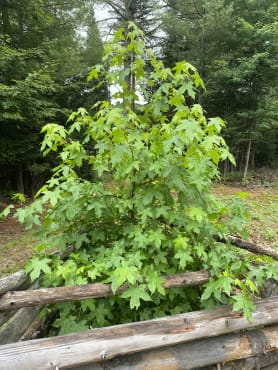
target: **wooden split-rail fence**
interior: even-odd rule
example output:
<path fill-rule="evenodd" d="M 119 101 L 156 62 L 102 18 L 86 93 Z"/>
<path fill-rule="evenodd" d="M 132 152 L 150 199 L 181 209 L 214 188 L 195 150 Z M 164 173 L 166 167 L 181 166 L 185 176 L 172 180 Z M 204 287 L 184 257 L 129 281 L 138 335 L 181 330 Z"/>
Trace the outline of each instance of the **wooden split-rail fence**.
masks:
<path fill-rule="evenodd" d="M 192 312 L 151 320 L 95 329 L 62 336 L 35 339 L 39 326 L 38 313 L 43 305 L 50 303 L 112 296 L 111 285 L 98 283 L 81 286 L 39 289 L 39 280 L 31 285 L 29 278 L 22 270 L 0 280 L 0 369 L 7 370 L 73 369 L 82 370 L 101 370 L 105 369 L 118 370 L 184 370 L 188 369 L 219 370 L 257 369 L 278 370 L 278 295 L 255 301 L 256 308 L 252 313 L 252 320 L 248 322 L 241 312 L 233 312 L 230 306 L 219 307 L 215 309 Z M 192 286 L 203 284 L 209 280 L 209 274 L 205 270 L 163 277 L 165 288 Z M 117 293 L 119 294 L 127 288 L 124 284 Z"/>

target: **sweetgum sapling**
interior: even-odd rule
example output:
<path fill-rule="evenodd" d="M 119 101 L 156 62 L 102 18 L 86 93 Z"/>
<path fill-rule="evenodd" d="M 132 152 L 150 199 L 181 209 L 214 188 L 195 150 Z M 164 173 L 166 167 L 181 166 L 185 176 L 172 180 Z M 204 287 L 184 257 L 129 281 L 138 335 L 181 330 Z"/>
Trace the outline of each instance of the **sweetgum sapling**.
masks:
<path fill-rule="evenodd" d="M 80 329 L 154 317 L 232 302 L 236 310 L 242 310 L 250 319 L 250 310 L 253 306 L 250 298 L 257 290 L 253 280 L 258 273 L 261 283 L 266 276 L 270 277 L 275 271 L 273 265 L 254 267 L 245 254 L 239 258 L 238 252 L 230 246 L 216 241 L 216 237 L 241 231 L 244 211 L 237 201 L 228 206 L 218 203 L 210 191 L 214 179 L 218 177 L 218 165 L 221 160 L 234 160 L 220 132 L 225 123 L 219 118 L 207 119 L 200 105 L 189 103 L 204 85 L 196 69 L 186 61 L 178 62 L 173 69 L 165 68 L 144 45 L 144 35 L 132 22 L 127 29 L 121 29 L 116 32 L 113 42 L 106 45 L 101 64 L 93 67 L 88 79 L 97 79 L 116 87 L 110 101 L 101 101 L 96 104 L 97 113 L 92 117 L 82 108 L 70 116 L 67 127 L 51 124 L 44 126 L 45 136 L 42 145 L 43 152 L 57 151 L 61 162 L 53 171 L 53 176 L 40 190 L 34 203 L 20 215 L 30 228 L 33 222 L 40 224 L 38 235 L 41 241 L 38 250 L 43 255 L 57 249 L 64 252 L 69 244 L 73 249 L 65 263 L 56 255 L 51 257 L 50 272 L 45 269 L 45 284 L 57 286 L 101 282 L 111 283 L 114 293 L 123 283 L 128 282 L 129 287 L 121 296 L 104 299 L 58 304 L 60 315 L 55 324 L 62 333 Z M 161 275 L 195 270 L 208 269 L 212 275 L 210 281 L 205 287 L 164 290 Z M 93 182 L 79 176 L 80 169 L 85 164 L 98 178 Z M 35 266 L 37 260 L 32 260 L 26 270 L 39 273 Z M 128 84 L 129 75 L 137 84 Z M 80 140 L 76 140 L 76 131 Z"/>

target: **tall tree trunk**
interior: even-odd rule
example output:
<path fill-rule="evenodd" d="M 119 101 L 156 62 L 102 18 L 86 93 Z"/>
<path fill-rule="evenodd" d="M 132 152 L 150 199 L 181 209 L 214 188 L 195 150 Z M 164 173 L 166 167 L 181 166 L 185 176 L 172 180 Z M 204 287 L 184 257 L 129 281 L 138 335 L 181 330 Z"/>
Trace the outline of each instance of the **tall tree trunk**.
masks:
<path fill-rule="evenodd" d="M 135 74 L 134 73 L 130 71 L 130 72 L 126 78 L 126 80 L 129 92 L 135 92 L 136 82 Z M 125 69 L 130 69 L 134 59 L 134 55 L 130 55 L 127 59 L 124 64 Z M 131 104 L 131 108 L 134 112 L 135 110 L 135 101 L 133 97 Z"/>

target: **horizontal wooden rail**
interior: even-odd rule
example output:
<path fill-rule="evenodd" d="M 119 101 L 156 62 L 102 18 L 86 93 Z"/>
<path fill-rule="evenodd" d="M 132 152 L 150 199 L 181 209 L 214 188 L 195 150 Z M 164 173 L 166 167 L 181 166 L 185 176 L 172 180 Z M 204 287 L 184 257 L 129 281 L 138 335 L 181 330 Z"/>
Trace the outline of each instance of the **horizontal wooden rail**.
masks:
<path fill-rule="evenodd" d="M 70 286 L 54 288 L 47 288 L 24 291 L 13 291 L 5 293 L 0 299 L 0 310 L 4 310 L 17 309 L 23 307 L 34 306 L 39 305 L 39 306 L 51 303 L 55 303 L 65 301 L 81 300 L 82 299 L 106 297 L 114 295 L 111 288 L 111 284 L 94 283 L 96 284 L 81 285 L 79 286 Z M 166 288 L 171 288 L 191 286 L 200 285 L 206 283 L 209 279 L 209 273 L 205 271 L 197 271 L 195 272 L 191 272 L 166 276 L 163 276 L 164 281 L 163 286 Z M 115 293 L 119 294 L 128 288 L 126 283 Z"/>
<path fill-rule="evenodd" d="M 123 355 L 188 342 L 199 339 L 213 337 L 257 326 L 274 324 L 278 322 L 278 297 L 274 297 L 255 302 L 256 308 L 252 314 L 252 322 L 247 321 L 241 313 L 233 312 L 229 306 L 222 307 L 211 310 L 200 311 L 140 322 L 90 330 L 84 332 L 57 337 L 36 340 L 4 345 L 0 349 L 0 368 L 7 370 L 19 369 L 24 370 L 57 369 L 78 366 L 88 363 L 98 362 L 114 358 L 119 355 Z"/>
<path fill-rule="evenodd" d="M 223 335 L 213 338 L 202 339 L 187 343 L 183 343 L 159 349 L 146 351 L 129 355 L 117 357 L 107 362 L 107 368 L 110 370 L 140 370 L 144 369 L 155 370 L 186 370 L 194 368 L 218 364 L 221 364 L 221 370 L 224 369 L 223 363 L 227 363 L 227 369 L 246 369 L 244 362 L 240 363 L 237 361 L 256 356 L 256 361 L 258 366 L 258 357 L 262 356 L 264 361 L 260 362 L 261 367 L 253 367 L 260 370 L 262 366 L 278 362 L 278 356 L 273 355 L 278 349 L 278 324 L 270 327 L 259 330 L 252 330 L 245 332 Z M 83 365 L 73 368 L 76 370 L 103 370 L 106 366 L 102 363 L 90 363 L 92 364 Z M 229 365 L 231 361 L 236 361 L 234 368 Z"/>

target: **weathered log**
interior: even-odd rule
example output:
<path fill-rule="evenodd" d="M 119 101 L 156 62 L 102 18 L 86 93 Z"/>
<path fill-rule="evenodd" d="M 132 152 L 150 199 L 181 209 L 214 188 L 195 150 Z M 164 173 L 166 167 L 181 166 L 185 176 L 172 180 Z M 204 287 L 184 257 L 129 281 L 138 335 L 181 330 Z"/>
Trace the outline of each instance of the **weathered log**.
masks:
<path fill-rule="evenodd" d="M 15 290 L 20 287 L 25 283 L 27 282 L 29 278 L 27 274 L 22 270 L 20 270 L 13 274 L 7 276 L 0 279 L 0 295 L 1 295 L 11 290 Z"/>
<path fill-rule="evenodd" d="M 18 368 L 22 370 L 64 368 L 77 366 L 93 362 L 99 362 L 111 359 L 117 356 L 188 342 L 198 339 L 207 338 L 238 331 L 244 329 L 262 325 L 270 325 L 278 322 L 278 296 L 256 302 L 257 307 L 252 314 L 252 322 L 247 321 L 241 313 L 233 312 L 229 306 L 219 308 L 211 310 L 200 311 L 140 322 L 96 329 L 74 334 L 56 337 L 16 343 L 0 347 L 0 369 L 2 365 L 7 370 Z M 273 343 L 268 346 L 269 350 L 277 348 L 277 336 Z"/>
<path fill-rule="evenodd" d="M 272 248 L 269 246 L 265 246 L 253 243 L 247 242 L 237 237 L 229 235 L 227 235 L 227 239 L 234 245 L 238 247 L 249 251 L 255 254 L 261 254 L 269 256 L 276 260 L 278 260 L 278 249 Z"/>
<path fill-rule="evenodd" d="M 271 353 L 266 353 L 268 354 L 262 354 L 262 355 L 258 357 L 250 358 L 243 360 L 234 361 L 231 363 L 224 364 L 221 366 L 221 370 L 237 370 L 241 369 L 248 370 L 259 370 L 257 369 L 266 370 L 277 370 L 278 368 L 278 362 L 276 362 L 267 366 L 263 366 L 261 359 L 264 358 L 271 358 Z M 200 369 L 198 370 L 202 370 L 204 369 Z M 209 369 L 212 370 L 214 369 Z"/>
<path fill-rule="evenodd" d="M 7 313 L 9 315 L 4 316 L 0 328 L 0 344 L 4 344 L 11 343 L 18 341 L 32 323 L 38 314 L 39 308 L 35 308 L 23 308 L 19 310 L 13 310 Z M 40 283 L 40 278 L 31 285 L 30 289 L 37 289 Z"/>
<path fill-rule="evenodd" d="M 260 369 L 265 370 L 277 370 L 278 368 L 278 361 L 277 363 L 270 366 L 268 366 Z"/>
<path fill-rule="evenodd" d="M 278 281 L 274 279 L 266 279 L 262 287 L 261 286 L 259 290 L 260 292 L 260 297 L 262 298 L 266 298 L 268 297 L 277 295 L 278 297 Z M 278 269 L 278 266 L 277 267 Z"/>
<path fill-rule="evenodd" d="M 260 356 L 259 360 L 259 364 L 261 368 L 265 368 L 265 367 L 273 365 L 277 363 L 278 363 L 278 350 L 271 352 L 264 356 Z M 278 370 L 278 365 L 277 368 Z"/>
<path fill-rule="evenodd" d="M 40 309 L 37 307 L 28 307 L 26 308 L 22 308 L 17 311 L 8 322 L 5 323 L 0 329 L 0 344 L 4 344 L 11 343 L 18 341 L 38 315 Z"/>
<path fill-rule="evenodd" d="M 93 363 L 73 368 L 76 370 L 102 370 L 106 368 L 110 370 L 129 370 L 127 369 L 138 370 L 144 369 L 153 370 L 157 369 L 164 370 L 184 370 L 195 369 L 212 364 L 221 364 L 221 370 L 232 369 L 236 370 L 241 369 L 248 369 L 242 365 L 249 362 L 247 360 L 230 363 L 233 366 L 238 366 L 229 368 L 229 364 L 222 364 L 241 358 L 251 360 L 249 356 L 262 356 L 267 357 L 267 352 L 276 347 L 278 351 L 278 326 L 273 327 L 260 330 L 254 330 L 244 333 L 229 334 L 213 338 L 198 340 L 188 343 L 184 343 L 155 350 L 147 351 L 130 355 L 119 357 L 103 363 Z M 210 370 L 217 369 L 215 366 L 205 367 Z M 256 359 L 252 358 L 254 363 Z"/>
<path fill-rule="evenodd" d="M 13 316 L 15 312 L 13 310 L 11 311 L 4 311 L 0 313 L 0 327 L 7 321 L 9 320 L 11 316 Z"/>
<path fill-rule="evenodd" d="M 70 286 L 54 288 L 48 288 L 24 291 L 12 291 L 7 293 L 0 298 L 0 310 L 14 309 L 23 307 L 41 305 L 65 301 L 82 300 L 80 299 L 96 298 L 112 296 L 113 294 L 110 284 L 95 283 L 95 284 L 82 285 L 78 286 Z M 195 272 L 191 272 L 167 276 L 163 276 L 164 281 L 163 286 L 166 288 L 191 286 L 205 284 L 209 278 L 209 273 L 205 271 L 197 271 Z M 116 294 L 119 294 L 128 288 L 127 284 L 125 284 L 119 288 Z"/>
<path fill-rule="evenodd" d="M 34 339 L 43 338 L 49 336 L 49 334 L 51 327 L 57 316 L 58 311 L 56 309 L 52 309 L 41 317 L 38 315 L 18 341 L 24 341 Z"/>
<path fill-rule="evenodd" d="M 217 364 L 199 367 L 195 367 L 190 369 L 191 370 L 239 370 L 259 370 L 257 369 L 266 370 L 271 370 L 269 369 L 277 370 L 278 368 L 277 363 L 278 365 L 278 350 L 273 351 L 269 352 L 267 350 L 263 353 L 257 353 L 254 357 L 250 357 L 242 359 L 225 362 L 218 362 Z M 88 370 L 80 367 L 74 370 Z M 91 369 L 94 370 L 96 369 Z"/>
<path fill-rule="evenodd" d="M 21 336 L 18 341 L 23 341 L 40 338 L 44 335 L 42 335 L 43 330 L 42 323 L 38 315 L 31 323 L 29 327 L 26 330 Z"/>

